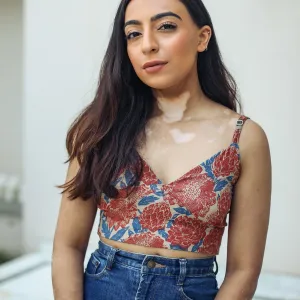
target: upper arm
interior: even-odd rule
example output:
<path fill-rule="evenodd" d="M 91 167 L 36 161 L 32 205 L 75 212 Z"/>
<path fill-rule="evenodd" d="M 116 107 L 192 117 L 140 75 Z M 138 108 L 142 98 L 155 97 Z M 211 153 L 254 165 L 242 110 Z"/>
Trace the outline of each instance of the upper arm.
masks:
<path fill-rule="evenodd" d="M 65 192 L 62 196 L 58 219 L 55 234 L 54 243 L 54 247 L 61 245 L 68 246 L 79 250 L 85 253 L 95 218 L 97 210 L 97 205 L 92 199 L 85 201 L 79 198 L 72 200 L 68 199 L 69 193 Z M 73 160 L 69 165 L 66 182 L 67 182 L 73 178 L 77 173 L 79 168 L 77 160 Z"/>
<path fill-rule="evenodd" d="M 263 259 L 264 252 L 269 221 L 271 190 L 271 163 L 269 147 L 266 135 L 262 129 L 255 123 L 249 120 L 245 123 L 240 140 L 241 166 L 241 173 L 234 190 L 234 194 L 229 221 L 228 249 L 227 266 L 227 272 L 238 270 L 247 270 L 259 276 Z"/>

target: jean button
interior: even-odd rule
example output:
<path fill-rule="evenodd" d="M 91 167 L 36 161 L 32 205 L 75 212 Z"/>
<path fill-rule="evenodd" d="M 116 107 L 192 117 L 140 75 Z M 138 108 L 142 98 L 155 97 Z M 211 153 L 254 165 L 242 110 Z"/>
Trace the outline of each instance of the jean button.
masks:
<path fill-rule="evenodd" d="M 154 268 L 156 266 L 156 262 L 152 260 L 149 260 L 147 264 L 148 268 Z"/>

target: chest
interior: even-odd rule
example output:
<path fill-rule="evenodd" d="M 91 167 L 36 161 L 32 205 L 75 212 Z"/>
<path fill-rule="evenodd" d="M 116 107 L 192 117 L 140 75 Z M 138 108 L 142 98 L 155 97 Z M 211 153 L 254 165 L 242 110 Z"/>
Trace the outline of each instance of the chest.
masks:
<path fill-rule="evenodd" d="M 216 126 L 207 126 L 196 123 L 192 123 L 179 126 L 151 126 L 147 131 L 146 139 L 139 151 L 141 157 L 161 182 L 165 184 L 171 183 L 199 165 L 211 159 L 222 150 L 226 150 L 230 144 L 230 135 L 227 134 L 226 130 Z"/>

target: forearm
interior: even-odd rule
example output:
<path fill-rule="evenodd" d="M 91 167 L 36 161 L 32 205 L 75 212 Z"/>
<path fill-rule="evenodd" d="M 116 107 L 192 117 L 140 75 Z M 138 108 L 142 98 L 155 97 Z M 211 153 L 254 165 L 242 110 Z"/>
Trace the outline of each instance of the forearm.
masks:
<path fill-rule="evenodd" d="M 251 300 L 255 293 L 257 285 L 258 276 L 246 271 L 237 271 L 227 274 L 223 283 L 215 299 L 216 300 Z"/>
<path fill-rule="evenodd" d="M 55 248 L 53 252 L 52 263 L 52 279 L 54 298 L 56 300 L 83 300 L 83 269 L 84 253 L 74 248 L 68 247 L 64 247 L 60 246 Z"/>

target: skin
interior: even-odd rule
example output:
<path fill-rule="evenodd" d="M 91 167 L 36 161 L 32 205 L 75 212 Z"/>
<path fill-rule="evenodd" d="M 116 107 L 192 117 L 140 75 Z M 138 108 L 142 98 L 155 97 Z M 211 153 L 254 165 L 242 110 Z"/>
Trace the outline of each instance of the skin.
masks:
<path fill-rule="evenodd" d="M 195 134 L 193 133 L 184 133 L 180 131 L 181 130 L 175 128 L 175 129 L 170 130 L 170 134 L 172 135 L 172 139 L 173 138 L 175 143 L 187 143 L 194 139 L 195 138 Z"/>
<path fill-rule="evenodd" d="M 177 99 L 176 100 L 178 101 L 168 101 L 168 99 L 166 99 L 161 95 L 156 95 L 157 103 L 157 107 L 161 112 L 162 120 L 167 123 L 172 123 L 177 122 L 182 120 L 183 118 L 184 113 L 187 107 L 187 103 L 189 99 L 189 93 L 184 93 Z"/>
<path fill-rule="evenodd" d="M 93 225 L 97 210 L 97 207 L 93 201 L 84 201 L 79 198 L 72 201 L 68 200 L 69 193 L 64 193 L 62 197 L 61 205 L 54 239 L 52 259 L 52 278 L 54 297 L 55 300 L 83 300 L 83 263 L 90 235 Z M 73 178 L 78 171 L 79 166 L 77 161 L 73 160 L 69 166 L 66 181 L 67 182 Z"/>
<path fill-rule="evenodd" d="M 212 101 L 205 96 L 199 84 L 196 65 L 197 53 L 204 51 L 209 45 L 211 30 L 207 25 L 199 29 L 193 22 L 184 5 L 179 0 L 135 0 L 130 2 L 126 11 L 125 21 L 138 20 L 140 25 L 130 24 L 124 30 L 124 35 L 132 37 L 128 41 L 127 51 L 131 62 L 139 78 L 153 90 L 156 108 L 146 128 L 146 140 L 138 150 L 160 180 L 165 184 L 172 182 L 220 150 L 228 147 L 232 140 L 238 114 Z M 221 287 L 216 300 L 233 300 L 252 299 L 260 272 L 263 258 L 269 219 L 271 191 L 271 164 L 269 147 L 266 135 L 261 127 L 249 119 L 244 125 L 240 139 L 241 171 L 240 177 L 236 186 L 230 214 L 227 264 L 225 280 Z M 69 202 L 67 193 L 64 193 L 62 200 L 55 236 L 53 256 L 53 283 L 56 300 L 70 299 L 83 300 L 83 260 L 97 210 L 93 201 L 84 202 L 80 198 Z M 116 242 L 100 237 L 104 242 L 118 248 L 130 251 L 171 257 L 204 258 L 204 254 L 145 247 Z M 147 62 L 158 59 L 169 62 L 162 70 L 156 73 L 149 74 L 141 67 Z M 79 164 L 75 161 L 71 161 L 66 181 L 73 178 L 77 172 Z M 181 17 L 168 16 L 152 22 L 152 17 L 158 14 L 171 11 Z M 170 29 L 170 24 L 177 29 Z"/>

